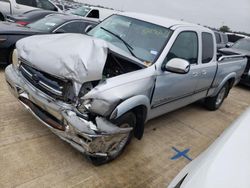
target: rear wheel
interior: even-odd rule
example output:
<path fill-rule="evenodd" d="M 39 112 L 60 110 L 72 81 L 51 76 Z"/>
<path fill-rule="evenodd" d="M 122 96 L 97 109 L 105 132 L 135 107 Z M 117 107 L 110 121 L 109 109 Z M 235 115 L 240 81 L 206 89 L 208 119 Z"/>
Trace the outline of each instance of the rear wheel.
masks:
<path fill-rule="evenodd" d="M 123 138 L 118 145 L 109 149 L 108 156 L 87 156 L 87 157 L 93 164 L 97 166 L 100 165 L 107 163 L 113 160 L 119 156 L 130 142 L 132 138 L 133 132 L 132 130 L 128 135 Z M 135 127 L 136 123 L 136 118 L 133 112 L 128 112 L 113 122 L 111 123 L 113 123 L 119 127 L 123 128 L 134 127 Z"/>
<path fill-rule="evenodd" d="M 221 89 L 216 96 L 207 98 L 206 100 L 205 98 L 205 105 L 209 110 L 214 111 L 218 109 L 219 109 L 227 95 L 229 91 L 229 85 L 227 82 Z"/>

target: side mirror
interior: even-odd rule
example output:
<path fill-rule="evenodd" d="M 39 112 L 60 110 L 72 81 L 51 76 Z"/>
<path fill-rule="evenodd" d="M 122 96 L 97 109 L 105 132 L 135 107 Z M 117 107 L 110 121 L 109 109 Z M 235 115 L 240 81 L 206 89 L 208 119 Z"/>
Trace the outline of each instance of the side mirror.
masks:
<path fill-rule="evenodd" d="M 190 63 L 186 60 L 178 58 L 174 58 L 172 59 L 168 62 L 167 63 L 165 66 L 165 71 L 167 71 L 179 74 L 187 74 L 190 70 Z"/>
<path fill-rule="evenodd" d="M 89 25 L 85 28 L 84 32 L 87 33 L 93 29 L 93 26 L 91 25 Z"/>

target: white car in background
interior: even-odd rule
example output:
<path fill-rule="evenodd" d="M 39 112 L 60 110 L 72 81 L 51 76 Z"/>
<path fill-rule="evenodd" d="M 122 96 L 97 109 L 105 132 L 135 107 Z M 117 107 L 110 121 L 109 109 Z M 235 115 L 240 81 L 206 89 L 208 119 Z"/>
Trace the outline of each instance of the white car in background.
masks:
<path fill-rule="evenodd" d="M 108 17 L 119 12 L 119 11 L 111 9 L 103 8 L 92 6 L 87 6 L 85 5 L 78 8 L 69 10 L 70 11 L 66 11 L 66 13 L 72 14 L 83 17 L 93 18 L 99 20 L 97 21 L 102 21 Z"/>
<path fill-rule="evenodd" d="M 57 6 L 49 0 L 0 0 L 0 20 L 4 20 L 5 16 L 8 15 L 17 15 L 22 14 L 28 11 L 40 8 L 45 10 L 49 10 L 53 11 L 62 12 L 62 10 Z"/>
<path fill-rule="evenodd" d="M 174 179 L 170 184 L 168 188 L 250 188 L 250 149 L 249 145 L 250 141 L 250 107 L 245 113 L 228 128 L 210 147 L 193 161 L 184 168 Z"/>

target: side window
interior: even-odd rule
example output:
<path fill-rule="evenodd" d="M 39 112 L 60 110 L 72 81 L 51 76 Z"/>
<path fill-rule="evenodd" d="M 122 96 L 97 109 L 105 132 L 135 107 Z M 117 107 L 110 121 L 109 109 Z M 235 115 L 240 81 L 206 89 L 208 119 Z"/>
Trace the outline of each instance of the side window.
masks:
<path fill-rule="evenodd" d="M 57 11 L 57 9 L 52 3 L 47 0 L 36 0 L 37 4 L 37 7 L 42 9 L 54 11 Z"/>
<path fill-rule="evenodd" d="M 164 63 L 166 63 L 172 59 L 175 58 L 179 58 L 184 59 L 190 62 L 190 64 L 197 64 L 198 60 L 198 37 L 196 33 L 191 31 L 186 31 L 181 33 L 180 33 L 178 37 L 176 39 L 165 60 L 164 59 Z"/>
<path fill-rule="evenodd" d="M 223 37 L 223 41 L 224 43 L 228 43 L 228 38 L 226 34 L 223 34 L 222 37 Z"/>
<path fill-rule="evenodd" d="M 213 59 L 214 51 L 214 46 L 213 37 L 211 33 L 209 33 L 203 32 L 202 35 L 202 63 L 208 63 Z"/>
<path fill-rule="evenodd" d="M 68 23 L 60 28 L 60 30 L 64 31 L 66 33 L 84 33 L 86 26 L 90 24 L 88 24 L 83 22 L 70 22 L 72 23 Z"/>
<path fill-rule="evenodd" d="M 215 32 L 216 42 L 218 44 L 222 43 L 221 42 L 221 37 L 219 33 Z"/>
<path fill-rule="evenodd" d="M 99 10 L 94 9 L 94 10 L 91 11 L 87 16 L 87 17 L 91 18 L 95 18 L 99 19 L 100 15 L 99 14 Z"/>
<path fill-rule="evenodd" d="M 36 0 L 16 0 L 16 3 L 22 5 L 34 7 L 38 7 L 37 6 Z"/>

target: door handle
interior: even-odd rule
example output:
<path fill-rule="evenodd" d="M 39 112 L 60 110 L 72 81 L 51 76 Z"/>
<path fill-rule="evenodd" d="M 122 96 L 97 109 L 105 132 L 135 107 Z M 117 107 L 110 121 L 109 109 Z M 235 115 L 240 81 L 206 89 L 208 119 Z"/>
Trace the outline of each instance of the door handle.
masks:
<path fill-rule="evenodd" d="M 207 71 L 206 70 L 202 70 L 202 75 L 206 75 L 207 73 Z"/>
<path fill-rule="evenodd" d="M 200 74 L 198 72 L 194 72 L 192 73 L 193 77 L 196 77 Z"/>

